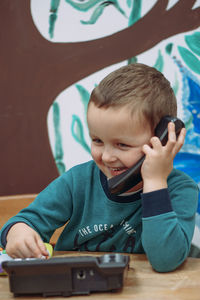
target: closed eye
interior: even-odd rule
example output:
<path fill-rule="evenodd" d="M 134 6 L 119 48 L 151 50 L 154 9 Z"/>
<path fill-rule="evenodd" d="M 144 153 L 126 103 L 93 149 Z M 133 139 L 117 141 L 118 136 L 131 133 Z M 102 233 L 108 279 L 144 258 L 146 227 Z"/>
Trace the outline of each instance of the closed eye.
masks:
<path fill-rule="evenodd" d="M 100 139 L 96 138 L 92 138 L 92 142 L 99 145 L 103 143 Z"/>
<path fill-rule="evenodd" d="M 126 145 L 128 144 L 118 143 L 117 146 L 121 148 L 130 148 L 132 146 Z"/>

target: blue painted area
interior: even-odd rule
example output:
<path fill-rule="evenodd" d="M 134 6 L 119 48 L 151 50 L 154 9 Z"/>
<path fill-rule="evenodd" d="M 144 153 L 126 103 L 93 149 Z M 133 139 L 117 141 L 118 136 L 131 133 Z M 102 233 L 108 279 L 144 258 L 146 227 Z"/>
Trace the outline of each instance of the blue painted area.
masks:
<path fill-rule="evenodd" d="M 187 78 L 190 92 L 188 100 L 189 104 L 188 106 L 188 110 L 190 110 L 193 116 L 194 131 L 200 134 L 200 86 L 195 81 L 188 77 Z"/>
<path fill-rule="evenodd" d="M 200 155 L 196 154 L 180 152 L 176 155 L 174 162 L 174 167 L 184 172 L 193 178 L 193 179 L 200 187 Z M 199 198 L 198 208 L 197 210 L 199 214 L 200 212 L 200 195 Z"/>
<path fill-rule="evenodd" d="M 174 167 L 184 172 L 193 178 L 196 183 L 200 186 L 200 82 L 198 77 L 192 73 L 189 69 L 185 67 L 173 56 L 173 59 L 182 75 L 182 96 L 181 100 L 184 110 L 184 120 L 186 124 L 187 132 L 184 145 L 182 148 L 182 152 L 179 152 L 175 158 L 174 163 Z M 200 195 L 199 197 L 198 207 L 197 211 L 199 215 L 200 212 Z"/>

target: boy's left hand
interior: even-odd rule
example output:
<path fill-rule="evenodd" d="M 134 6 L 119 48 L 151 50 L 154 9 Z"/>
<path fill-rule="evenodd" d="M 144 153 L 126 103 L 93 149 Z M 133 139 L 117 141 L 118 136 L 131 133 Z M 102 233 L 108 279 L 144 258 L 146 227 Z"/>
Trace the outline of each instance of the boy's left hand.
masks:
<path fill-rule="evenodd" d="M 180 134 L 176 140 L 175 125 L 171 121 L 168 125 L 168 140 L 165 146 L 162 146 L 161 142 L 158 137 L 155 136 L 151 138 L 150 143 L 152 147 L 146 144 L 141 148 L 146 156 L 141 169 L 141 172 L 143 180 L 143 192 L 149 192 L 163 188 L 167 188 L 167 178 L 172 170 L 173 168 L 173 161 L 176 155 L 180 150 L 184 143 L 186 133 L 186 129 L 182 127 Z"/>

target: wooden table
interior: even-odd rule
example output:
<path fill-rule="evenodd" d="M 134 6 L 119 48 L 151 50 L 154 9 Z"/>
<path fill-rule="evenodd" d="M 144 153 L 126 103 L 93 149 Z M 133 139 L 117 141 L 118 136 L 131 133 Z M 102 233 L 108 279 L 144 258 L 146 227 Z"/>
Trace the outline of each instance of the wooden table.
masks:
<path fill-rule="evenodd" d="M 200 300 L 200 259 L 194 258 L 188 258 L 184 264 L 175 271 L 167 273 L 158 273 L 153 270 L 144 254 L 132 254 L 130 257 L 130 267 L 125 278 L 123 289 L 116 293 L 93 293 L 87 296 L 84 295 L 80 296 L 71 296 L 71 298 L 57 297 L 50 297 L 46 299 L 68 299 L 77 300 L 75 299 L 83 300 L 88 299 L 92 300 L 105 299 L 116 299 L 158 300 Z M 8 277 L 4 276 L 0 276 L 0 299 L 5 300 L 10 299 L 14 299 L 13 295 L 9 290 L 9 286 Z M 89 253 L 66 252 L 68 254 L 58 253 L 64 255 L 84 255 Z M 18 297 L 18 299 L 33 299 L 38 300 L 46 298 L 41 297 L 29 297 Z M 97 253 L 91 253 L 90 251 L 89 255 L 97 255 Z"/>

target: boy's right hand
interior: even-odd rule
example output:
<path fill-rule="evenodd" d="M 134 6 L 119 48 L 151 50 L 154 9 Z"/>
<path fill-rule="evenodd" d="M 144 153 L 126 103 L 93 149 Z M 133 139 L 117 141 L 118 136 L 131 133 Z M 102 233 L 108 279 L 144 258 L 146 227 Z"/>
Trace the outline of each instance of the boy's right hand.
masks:
<path fill-rule="evenodd" d="M 25 223 L 17 223 L 12 226 L 8 232 L 7 236 L 6 253 L 13 258 L 40 258 L 43 256 L 48 256 L 48 253 L 44 244 L 38 233 Z"/>

